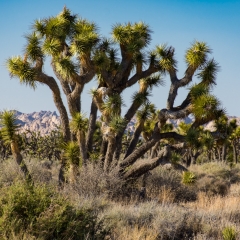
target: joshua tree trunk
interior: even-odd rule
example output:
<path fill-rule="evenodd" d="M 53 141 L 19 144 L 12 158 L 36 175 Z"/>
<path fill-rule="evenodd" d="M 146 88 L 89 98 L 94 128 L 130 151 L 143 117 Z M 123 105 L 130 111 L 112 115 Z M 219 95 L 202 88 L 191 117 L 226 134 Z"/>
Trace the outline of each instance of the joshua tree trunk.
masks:
<path fill-rule="evenodd" d="M 85 137 L 85 133 L 81 131 L 79 131 L 78 134 L 78 140 L 80 148 L 80 152 L 83 163 L 84 164 L 88 163 L 87 162 L 87 155 L 86 144 Z"/>
<path fill-rule="evenodd" d="M 24 175 L 26 180 L 28 183 L 32 183 L 32 178 L 25 163 L 21 154 L 19 150 L 17 142 L 13 141 L 11 143 L 11 150 L 14 158 L 16 162 L 20 167 L 20 168 Z"/>
<path fill-rule="evenodd" d="M 135 131 L 132 139 L 130 143 L 126 153 L 124 159 L 130 155 L 133 151 L 137 145 L 138 141 L 144 125 L 144 122 L 143 122 L 139 124 Z"/>
<path fill-rule="evenodd" d="M 159 147 L 159 143 L 157 142 L 151 150 L 151 158 L 153 158 L 157 156 L 157 151 Z"/>
<path fill-rule="evenodd" d="M 63 131 L 64 141 L 66 142 L 71 140 L 71 136 L 70 132 L 69 121 L 68 115 L 65 107 L 62 101 L 61 94 L 58 86 L 54 78 L 52 77 L 50 77 L 40 71 L 39 73 L 38 71 L 38 76 L 37 80 L 42 83 L 46 84 L 51 90 L 53 95 L 53 99 L 56 106 L 59 112 L 60 116 L 62 129 Z"/>
<path fill-rule="evenodd" d="M 226 153 L 227 147 L 225 142 L 222 147 L 222 161 L 225 162 L 226 161 L 226 157 L 227 151 Z"/>
<path fill-rule="evenodd" d="M 108 145 L 108 141 L 103 138 L 102 141 L 102 142 L 100 150 L 100 160 L 103 164 L 104 165 L 105 156 L 107 151 Z"/>
<path fill-rule="evenodd" d="M 87 137 L 86 143 L 87 153 L 87 158 L 89 158 L 89 153 L 92 152 L 93 138 L 94 133 L 96 125 L 97 113 L 98 108 L 97 107 L 94 101 L 92 99 L 91 110 L 89 119 L 89 123 Z"/>
<path fill-rule="evenodd" d="M 143 162 L 143 163 L 136 166 L 133 165 L 131 169 L 125 173 L 124 172 L 123 178 L 126 180 L 134 179 L 138 178 L 162 163 L 163 164 L 167 162 L 169 162 L 169 158 L 171 153 L 170 148 L 171 147 L 167 146 L 162 150 L 161 149 L 159 156 L 155 158 L 151 159 L 146 162 Z"/>
<path fill-rule="evenodd" d="M 106 173 L 109 169 L 113 159 L 114 150 L 115 148 L 116 142 L 115 138 L 111 138 L 110 140 L 109 138 L 107 152 L 105 157 L 104 166 L 104 171 L 106 171 Z"/>
<path fill-rule="evenodd" d="M 233 153 L 233 159 L 236 164 L 238 163 L 237 152 L 236 146 L 235 143 L 232 143 Z"/>
<path fill-rule="evenodd" d="M 128 110 L 124 117 L 126 121 L 125 126 L 129 123 L 137 111 L 138 109 L 141 105 L 141 103 L 137 101 L 134 101 Z M 119 160 L 122 148 L 122 139 L 124 134 L 125 128 L 123 128 L 123 130 L 117 134 L 116 139 L 116 146 L 115 155 L 114 157 L 117 162 Z"/>

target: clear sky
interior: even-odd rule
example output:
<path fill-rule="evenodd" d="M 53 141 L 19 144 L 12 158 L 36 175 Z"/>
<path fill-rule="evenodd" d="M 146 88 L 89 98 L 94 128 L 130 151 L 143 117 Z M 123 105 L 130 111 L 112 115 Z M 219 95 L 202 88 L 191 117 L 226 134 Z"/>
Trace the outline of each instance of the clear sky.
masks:
<path fill-rule="evenodd" d="M 120 23 L 144 21 L 145 23 L 149 24 L 153 32 L 150 49 L 159 44 L 165 43 L 174 46 L 178 63 L 178 78 L 182 77 L 185 70 L 184 54 L 186 50 L 194 40 L 206 41 L 213 51 L 212 56 L 218 63 L 221 67 L 217 80 L 217 85 L 212 92 L 220 99 L 229 116 L 240 116 L 240 40 L 240 1 L 206 0 L 119 0 L 45 0 L 38 1 L 26 0 L 0 0 L 0 30 L 1 34 L 0 41 L 0 79 L 1 83 L 0 94 L 0 110 L 5 109 L 14 109 L 26 113 L 43 110 L 55 111 L 56 108 L 53 102 L 50 90 L 45 85 L 39 85 L 35 91 L 23 85 L 20 85 L 18 79 L 10 79 L 8 72 L 5 66 L 6 59 L 12 56 L 21 55 L 25 42 L 23 35 L 30 32 L 30 27 L 34 20 L 55 15 L 59 13 L 65 4 L 73 13 L 77 14 L 81 17 L 97 23 L 100 32 L 102 36 L 110 37 L 111 29 L 114 23 Z M 165 107 L 169 84 L 169 79 L 167 75 L 165 79 L 166 84 L 165 87 L 159 87 L 153 91 L 151 99 L 158 109 Z M 89 95 L 89 89 L 97 85 L 95 80 L 86 86 L 82 99 L 82 107 L 84 112 L 89 112 L 91 99 Z M 134 89 L 130 89 L 124 95 L 125 104 L 128 106 Z M 185 97 L 186 91 L 182 89 L 179 93 L 177 103 L 180 103 Z M 51 70 L 49 66 L 43 67 L 47 73 L 52 74 Z"/>

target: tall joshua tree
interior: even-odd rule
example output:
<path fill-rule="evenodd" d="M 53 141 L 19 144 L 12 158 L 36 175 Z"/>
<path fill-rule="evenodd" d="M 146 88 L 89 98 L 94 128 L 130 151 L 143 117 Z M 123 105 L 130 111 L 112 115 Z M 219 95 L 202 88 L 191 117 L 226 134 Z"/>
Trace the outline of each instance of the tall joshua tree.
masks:
<path fill-rule="evenodd" d="M 0 120 L 1 132 L 3 140 L 5 143 L 10 145 L 12 154 L 16 162 L 19 166 L 24 175 L 26 180 L 30 183 L 32 182 L 32 178 L 24 161 L 19 148 L 17 134 L 19 127 L 16 122 L 17 120 L 15 116 L 13 111 L 8 111 L 4 110 L 0 115 Z"/>
<path fill-rule="evenodd" d="M 195 128 L 207 122 L 216 118 L 223 113 L 217 98 L 210 94 L 211 87 L 216 84 L 216 76 L 218 65 L 214 59 L 208 59 L 211 51 L 206 43 L 195 41 L 186 52 L 185 59 L 187 65 L 186 70 L 182 78 L 177 77 L 177 62 L 175 58 L 175 50 L 172 46 L 160 45 L 151 51 L 147 50 L 151 40 L 151 30 L 148 25 L 142 22 L 137 23 L 117 24 L 112 27 L 112 35 L 110 39 L 100 37 L 96 25 L 71 13 L 65 6 L 63 11 L 56 16 L 34 21 L 32 33 L 26 36 L 27 42 L 23 57 L 14 57 L 7 60 L 7 65 L 11 75 L 20 79 L 20 82 L 35 88 L 38 82 L 45 84 L 51 89 L 56 106 L 60 114 L 62 127 L 66 142 L 70 141 L 73 135 L 70 131 L 68 115 L 60 94 L 60 86 L 67 99 L 67 106 L 72 117 L 81 112 L 81 95 L 85 85 L 95 77 L 98 81 L 98 88 L 92 90 L 92 102 L 86 137 L 80 134 L 82 126 L 72 132 L 79 135 L 79 148 L 85 161 L 91 156 L 93 137 L 96 124 L 97 111 L 101 112 L 102 138 L 103 138 L 101 151 L 104 169 L 108 171 L 111 166 L 117 167 L 122 178 L 129 178 L 138 177 L 157 166 L 161 160 L 170 157 L 171 147 L 167 146 L 160 151 L 158 156 L 141 165 L 135 164 L 142 155 L 162 140 L 168 138 L 175 139 L 175 142 L 185 142 L 185 136 L 166 128 L 167 120 L 183 118 L 192 113 L 195 117 L 195 121 L 190 128 Z M 122 149 L 122 141 L 127 125 L 135 115 L 140 108 L 148 103 L 152 88 L 163 85 L 163 76 L 169 75 L 171 83 L 165 109 L 159 110 L 157 121 L 154 124 L 154 129 L 147 141 L 137 149 L 135 142 L 130 148 L 129 152 L 122 159 L 120 154 Z M 139 90 L 133 94 L 132 101 L 126 112 L 122 112 L 123 101 L 121 95 L 124 91 L 134 85 L 139 85 Z M 174 106 L 179 88 L 190 86 L 195 74 L 199 78 L 199 82 L 191 86 L 185 100 L 178 106 Z M 55 76 L 50 76 L 43 72 L 46 57 L 50 57 L 52 66 Z M 143 117 L 140 126 L 148 119 Z M 136 132 L 134 142 L 137 138 L 138 133 Z"/>

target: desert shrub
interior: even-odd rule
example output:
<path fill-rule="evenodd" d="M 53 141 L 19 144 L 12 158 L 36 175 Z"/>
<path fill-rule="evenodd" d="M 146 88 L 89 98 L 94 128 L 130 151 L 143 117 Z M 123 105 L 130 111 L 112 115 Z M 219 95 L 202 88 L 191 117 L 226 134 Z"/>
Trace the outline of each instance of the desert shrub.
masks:
<path fill-rule="evenodd" d="M 220 178 L 227 180 L 231 183 L 235 183 L 240 182 L 240 171 L 239 167 L 240 165 L 238 164 L 231 168 L 228 164 L 220 162 L 209 162 L 211 163 L 207 163 L 200 165 L 192 165 L 189 170 L 195 173 L 198 177 L 202 175 L 208 175 L 217 176 Z"/>
<path fill-rule="evenodd" d="M 111 171 L 107 173 L 103 171 L 101 165 L 96 163 L 89 163 L 79 169 L 79 175 L 76 180 L 76 183 L 72 186 L 77 194 L 81 196 L 85 196 L 98 197 L 99 195 L 103 195 L 109 198 L 109 199 L 113 199 L 120 200 L 124 194 L 123 191 L 124 191 L 123 184 L 124 186 L 124 181 L 118 177 L 115 173 Z"/>
<path fill-rule="evenodd" d="M 23 233 L 27 234 L 33 238 L 49 240 L 52 239 L 85 239 L 87 238 L 102 239 L 106 232 L 102 227 L 102 223 L 98 220 L 96 215 L 89 209 L 82 208 L 78 209 L 71 205 L 69 201 L 55 192 L 51 189 L 43 185 L 31 186 L 21 183 L 17 183 L 9 187 L 2 188 L 0 195 L 0 239 L 11 239 L 15 236 L 21 235 Z"/>
<path fill-rule="evenodd" d="M 196 199 L 197 195 L 196 191 L 194 190 L 196 189 L 191 186 L 187 186 L 181 183 L 182 176 L 181 178 L 181 172 L 177 171 L 173 169 L 168 169 L 161 167 L 157 167 L 159 168 L 154 169 L 148 177 L 147 180 L 146 188 L 147 192 L 147 196 L 152 199 L 156 199 L 160 200 L 164 199 L 164 194 L 167 198 L 166 193 L 171 194 L 167 197 L 169 197 L 170 202 L 179 202 L 192 201 Z"/>
<path fill-rule="evenodd" d="M 177 208 L 172 205 L 168 205 L 170 206 L 164 206 L 160 209 L 159 210 L 159 214 L 154 220 L 152 225 L 156 232 L 157 229 L 158 231 L 158 235 L 157 239 L 166 240 L 175 239 L 173 240 L 193 239 L 193 238 L 197 233 L 202 231 L 202 216 L 195 212 L 187 210 L 188 209 Z"/>
<path fill-rule="evenodd" d="M 215 176 L 207 175 L 209 176 L 205 176 L 198 180 L 197 187 L 198 190 L 207 193 L 207 195 L 212 196 L 217 195 L 226 196 L 228 193 L 230 189 L 230 186 L 229 181 L 223 179 L 219 177 Z"/>
<path fill-rule="evenodd" d="M 0 162 L 0 187 L 1 185 L 4 186 L 11 185 L 14 181 L 19 180 L 23 180 L 24 178 L 24 176 L 16 162 L 12 159 L 10 158 L 8 159 L 3 160 L 5 161 Z"/>

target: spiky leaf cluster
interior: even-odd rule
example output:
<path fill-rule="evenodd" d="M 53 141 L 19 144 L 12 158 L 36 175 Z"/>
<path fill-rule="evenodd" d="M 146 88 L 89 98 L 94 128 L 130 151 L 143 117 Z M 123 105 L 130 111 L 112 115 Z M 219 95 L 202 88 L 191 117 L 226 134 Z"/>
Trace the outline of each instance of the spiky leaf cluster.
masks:
<path fill-rule="evenodd" d="M 191 126 L 191 124 L 186 124 L 185 122 L 181 122 L 178 124 L 177 131 L 178 133 L 184 135 L 186 135 L 189 130 Z"/>
<path fill-rule="evenodd" d="M 214 145 L 215 140 L 214 139 L 212 135 L 208 132 L 206 132 L 201 135 L 201 140 L 203 147 L 204 148 L 208 150 L 211 150 Z"/>
<path fill-rule="evenodd" d="M 17 57 L 13 57 L 8 59 L 6 63 L 8 70 L 10 73 L 11 77 L 17 77 L 20 79 L 20 83 L 25 84 L 35 89 L 36 85 L 35 76 L 36 76 L 36 72 L 29 63 L 25 61 L 19 56 Z"/>
<path fill-rule="evenodd" d="M 185 57 L 186 63 L 190 66 L 196 69 L 206 63 L 207 59 L 207 55 L 212 52 L 211 51 L 211 50 L 207 44 L 203 42 L 195 41 L 192 45 L 187 51 Z"/>
<path fill-rule="evenodd" d="M 64 58 L 55 59 L 55 64 L 57 72 L 65 79 L 68 80 L 75 75 L 78 70 L 78 66 L 72 61 L 70 57 L 62 57 Z"/>
<path fill-rule="evenodd" d="M 117 24 L 113 26 L 112 35 L 113 35 L 113 39 L 125 48 L 127 52 L 131 53 L 138 52 L 149 44 L 151 39 L 151 31 L 148 25 L 142 22 L 138 22 L 140 23 L 136 23 L 132 24 L 131 23 L 123 24 Z"/>
<path fill-rule="evenodd" d="M 185 139 L 188 145 L 194 148 L 199 148 L 201 145 L 200 138 L 200 134 L 198 130 L 191 128 L 190 127 L 185 137 Z"/>
<path fill-rule="evenodd" d="M 204 64 L 200 70 L 200 71 L 197 76 L 198 76 L 201 81 L 201 85 L 202 84 L 205 86 L 209 86 L 216 85 L 216 79 L 217 73 L 219 70 L 219 66 L 217 62 L 213 59 Z"/>
<path fill-rule="evenodd" d="M 48 55 L 51 56 L 56 57 L 59 53 L 60 52 L 62 47 L 61 48 L 61 44 L 59 40 L 57 39 L 46 39 L 42 47 L 43 52 Z"/>
<path fill-rule="evenodd" d="M 104 116 L 111 116 L 120 115 L 121 111 L 121 107 L 124 105 L 123 100 L 121 95 L 117 94 L 113 94 L 113 95 L 107 97 L 107 98 L 102 107 L 102 112 Z"/>
<path fill-rule="evenodd" d="M 98 34 L 94 32 L 89 32 L 84 34 L 79 34 L 75 36 L 74 37 L 73 43 L 71 47 L 71 51 L 73 54 L 77 54 L 82 55 L 90 54 L 90 53 L 94 46 L 98 43 L 99 39 Z"/>
<path fill-rule="evenodd" d="M 25 37 L 27 40 L 27 44 L 25 48 L 25 52 L 30 60 L 30 61 L 34 61 L 33 62 L 39 59 L 42 59 L 43 57 L 43 53 L 41 47 L 41 41 L 39 37 L 36 33 L 37 32 L 32 32 L 34 33 L 25 36 Z"/>
<path fill-rule="evenodd" d="M 64 157 L 72 164 L 78 164 L 79 162 L 80 151 L 79 147 L 77 143 L 73 141 L 69 141 L 71 142 L 66 143 L 63 145 L 64 153 Z"/>
<path fill-rule="evenodd" d="M 193 173 L 188 171 L 184 171 L 186 172 L 183 172 L 182 177 L 182 183 L 187 185 L 194 184 L 196 181 L 196 175 Z"/>
<path fill-rule="evenodd" d="M 136 115 L 138 122 L 147 120 L 148 119 L 152 116 L 153 112 L 157 111 L 156 110 L 154 104 L 152 104 L 149 102 L 148 102 L 144 104 L 141 109 L 137 111 Z"/>
<path fill-rule="evenodd" d="M 14 112 L 13 111 L 9 111 L 5 110 L 0 114 L 0 119 L 1 135 L 3 140 L 6 144 L 10 144 L 12 140 L 13 141 L 16 141 L 17 139 L 17 132 L 20 127 L 17 123 L 17 119 Z"/>
<path fill-rule="evenodd" d="M 112 132 L 116 134 L 121 131 L 122 131 L 123 128 L 125 128 L 126 122 L 126 120 L 120 116 L 114 116 L 109 123 L 109 126 Z"/>
<path fill-rule="evenodd" d="M 139 104 L 140 105 L 141 105 L 148 101 L 148 98 L 152 95 L 148 92 L 150 91 L 145 91 L 143 92 L 135 92 L 132 96 L 132 101 L 133 101 Z"/>
<path fill-rule="evenodd" d="M 174 56 L 175 49 L 172 47 L 171 46 L 169 47 L 165 44 L 164 44 L 156 47 L 156 55 L 158 56 L 159 60 L 159 64 L 162 68 L 163 70 L 168 71 L 175 70 L 177 66 L 177 62 Z"/>
<path fill-rule="evenodd" d="M 193 101 L 204 95 L 210 94 L 209 93 L 209 88 L 206 86 L 202 84 L 195 84 L 189 88 L 190 96 L 192 101 Z"/>
<path fill-rule="evenodd" d="M 204 94 L 197 98 L 192 101 L 192 107 L 193 105 L 192 112 L 196 119 L 207 121 L 209 121 L 216 118 L 220 113 L 221 111 L 220 106 L 220 102 L 215 96 L 208 94 Z"/>
<path fill-rule="evenodd" d="M 88 123 L 88 119 L 87 119 L 85 114 L 80 112 L 76 112 L 78 113 L 73 114 L 73 117 L 70 123 L 70 127 L 72 131 L 72 132 L 77 133 L 79 131 L 83 131 L 84 133 L 87 129 Z"/>

